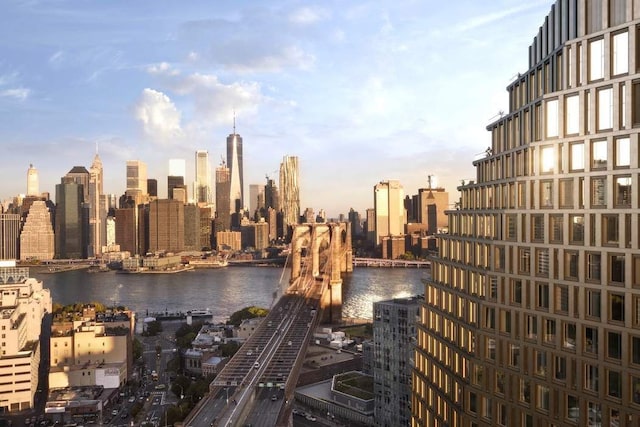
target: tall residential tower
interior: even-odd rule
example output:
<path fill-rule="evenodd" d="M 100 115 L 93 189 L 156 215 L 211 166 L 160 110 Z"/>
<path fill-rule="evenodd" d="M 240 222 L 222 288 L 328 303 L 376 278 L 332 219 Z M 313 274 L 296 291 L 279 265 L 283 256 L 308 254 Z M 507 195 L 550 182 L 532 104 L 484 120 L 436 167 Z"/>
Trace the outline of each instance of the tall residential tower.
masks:
<path fill-rule="evenodd" d="M 528 49 L 529 67 L 508 86 L 509 111 L 487 127 L 491 134 L 491 145 L 483 157 L 475 160 L 476 180 L 462 185 L 459 209 L 448 212 L 448 234 L 441 234 L 438 255 L 433 258 L 420 317 L 413 379 L 412 426 L 640 426 L 640 154 L 637 143 L 640 131 L 640 3 L 629 0 L 557 0 Z"/>

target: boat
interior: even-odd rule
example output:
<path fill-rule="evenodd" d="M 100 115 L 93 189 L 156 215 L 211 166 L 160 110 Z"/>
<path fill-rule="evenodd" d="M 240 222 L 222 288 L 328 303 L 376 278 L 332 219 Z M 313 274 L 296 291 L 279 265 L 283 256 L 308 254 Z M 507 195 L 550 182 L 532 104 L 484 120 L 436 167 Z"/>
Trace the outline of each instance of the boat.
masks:
<path fill-rule="evenodd" d="M 228 266 L 228 262 L 226 259 L 210 258 L 203 259 L 193 259 L 189 261 L 189 266 L 196 268 L 220 268 Z"/>
<path fill-rule="evenodd" d="M 190 316 L 195 318 L 200 317 L 210 317 L 214 314 L 208 309 L 195 309 L 187 311 L 187 316 L 191 315 Z"/>

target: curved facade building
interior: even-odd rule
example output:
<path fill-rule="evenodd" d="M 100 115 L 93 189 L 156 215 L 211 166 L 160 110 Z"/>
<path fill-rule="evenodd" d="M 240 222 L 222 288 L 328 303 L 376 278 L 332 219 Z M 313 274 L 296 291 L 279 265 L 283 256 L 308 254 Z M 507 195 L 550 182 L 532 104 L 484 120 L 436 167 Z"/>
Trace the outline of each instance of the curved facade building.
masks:
<path fill-rule="evenodd" d="M 632 0 L 557 0 L 529 48 L 530 67 L 507 87 L 510 99 L 509 112 L 487 127 L 493 138 L 485 156 L 474 161 L 477 179 L 462 186 L 460 208 L 449 212 L 449 234 L 440 236 L 439 255 L 432 260 L 432 276 L 425 287 L 425 302 L 421 310 L 413 377 L 412 426 L 640 426 L 640 155 L 637 142 L 640 129 L 640 2 Z"/>

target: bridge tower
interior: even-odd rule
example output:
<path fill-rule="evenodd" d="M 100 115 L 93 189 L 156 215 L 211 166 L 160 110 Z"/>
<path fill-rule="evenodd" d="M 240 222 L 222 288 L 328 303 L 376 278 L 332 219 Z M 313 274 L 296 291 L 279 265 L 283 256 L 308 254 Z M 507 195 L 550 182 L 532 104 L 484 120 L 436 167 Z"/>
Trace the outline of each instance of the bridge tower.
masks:
<path fill-rule="evenodd" d="M 353 271 L 353 265 L 351 243 L 350 223 L 318 223 L 298 225 L 294 228 L 291 245 L 292 259 L 290 285 L 296 290 L 307 289 L 309 281 L 313 281 L 313 289 L 320 289 L 313 297 L 318 299 L 323 315 L 323 321 L 332 323 L 340 321 L 342 316 L 342 280 L 341 273 Z"/>

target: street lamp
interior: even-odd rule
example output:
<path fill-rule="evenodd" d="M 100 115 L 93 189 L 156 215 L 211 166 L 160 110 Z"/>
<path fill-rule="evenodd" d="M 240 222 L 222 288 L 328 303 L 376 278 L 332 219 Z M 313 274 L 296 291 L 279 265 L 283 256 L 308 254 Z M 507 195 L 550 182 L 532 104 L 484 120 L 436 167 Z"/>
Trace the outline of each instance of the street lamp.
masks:
<path fill-rule="evenodd" d="M 225 388 L 226 396 L 226 403 L 227 405 L 229 401 L 228 398 L 228 387 Z"/>

